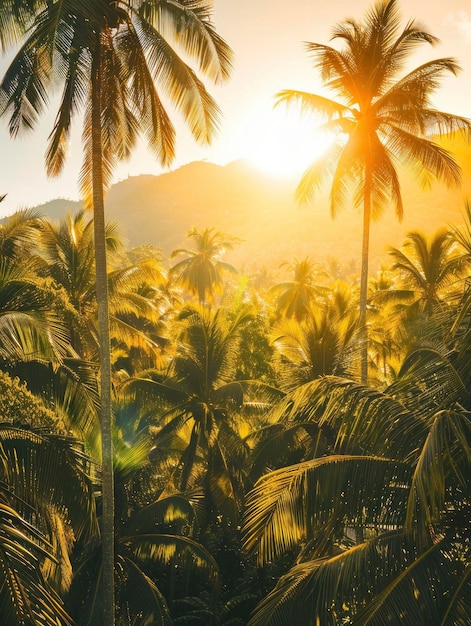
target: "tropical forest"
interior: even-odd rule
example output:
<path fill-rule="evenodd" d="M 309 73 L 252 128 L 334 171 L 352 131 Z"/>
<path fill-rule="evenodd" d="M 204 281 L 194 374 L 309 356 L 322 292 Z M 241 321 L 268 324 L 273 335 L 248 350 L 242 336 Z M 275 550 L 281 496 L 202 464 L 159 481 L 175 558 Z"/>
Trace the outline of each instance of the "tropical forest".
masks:
<path fill-rule="evenodd" d="M 471 618 L 471 201 L 468 197 L 471 119 L 436 108 L 431 97 L 461 69 L 455 57 L 414 58 L 416 50 L 428 52 L 437 40 L 417 19 L 404 20 L 399 0 L 378 0 L 363 14 L 332 24 L 331 41 L 306 43 L 311 69 L 328 91 L 309 92 L 281 84 L 273 105 L 316 116 L 318 128 L 334 138 L 298 178 L 290 193 L 305 213 L 315 211 L 322 185 L 326 192 L 328 228 L 335 232 L 338 216 L 356 212 L 360 226 L 351 240 L 354 262 L 302 246 L 286 233 L 284 245 L 265 258 L 236 256 L 243 239 L 202 213 L 202 222 L 183 214 L 184 240 L 166 250 L 156 216 L 156 240 L 129 243 L 106 209 L 114 173 L 143 136 L 159 165 L 170 166 L 177 152 L 176 110 L 196 143 L 211 143 L 218 130 L 221 113 L 209 85 L 229 82 L 235 53 L 216 27 L 211 0 L 0 0 L 0 47 L 9 60 L 0 84 L 0 120 L 14 140 L 23 130 L 35 133 L 50 108 L 54 115 L 45 152 L 45 169 L 54 178 L 65 168 L 73 122 L 80 124 L 82 167 L 77 173 L 81 205 L 56 217 L 32 208 L 21 208 L 0 221 L 0 622 L 1 626 L 470 626 Z M 372 229 L 387 216 L 398 224 L 412 207 L 404 198 L 404 171 L 419 198 L 433 183 L 456 191 L 455 220 L 410 229 L 377 252 Z M 126 199 L 130 220 L 138 222 L 139 202 Z M 0 209 L 9 190 L 2 178 Z"/>

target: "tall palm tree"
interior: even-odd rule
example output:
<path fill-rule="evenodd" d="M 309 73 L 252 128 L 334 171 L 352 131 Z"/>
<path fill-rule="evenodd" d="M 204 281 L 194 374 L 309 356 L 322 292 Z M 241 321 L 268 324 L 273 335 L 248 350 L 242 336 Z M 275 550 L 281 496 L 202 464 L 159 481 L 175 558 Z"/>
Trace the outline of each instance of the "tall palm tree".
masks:
<path fill-rule="evenodd" d="M 206 302 L 213 302 L 215 294 L 222 291 L 224 284 L 223 278 L 224 272 L 236 273 L 236 269 L 231 265 L 220 260 L 221 256 L 228 250 L 232 249 L 238 239 L 229 235 L 220 232 L 213 228 L 206 228 L 201 231 L 195 227 L 188 234 L 188 238 L 192 238 L 195 244 L 195 249 L 182 248 L 174 250 L 171 255 L 172 259 L 183 254 L 186 258 L 176 263 L 171 269 L 171 274 L 175 279 L 176 283 L 198 297 L 200 304 Z"/>
<path fill-rule="evenodd" d="M 62 97 L 46 155 L 47 172 L 51 175 L 57 175 L 63 167 L 72 120 L 79 111 L 85 111 L 83 132 L 84 162 L 80 177 L 81 188 L 87 204 L 94 210 L 94 233 L 101 372 L 101 420 L 104 503 L 103 528 L 104 588 L 109 596 L 106 602 L 105 623 L 110 625 L 114 622 L 113 577 L 113 491 L 111 393 L 111 364 L 109 330 L 104 207 L 104 193 L 110 183 L 114 166 L 119 160 L 128 157 L 140 131 L 144 132 L 160 163 L 168 166 L 175 154 L 175 131 L 164 106 L 163 98 L 167 97 L 183 115 L 195 139 L 208 143 L 218 127 L 218 108 L 194 70 L 176 50 L 193 59 L 201 73 L 216 81 L 227 78 L 231 62 L 231 50 L 217 34 L 211 19 L 211 3 L 206 1 L 180 0 L 173 2 L 149 0 L 86 3 L 76 0 L 38 0 L 25 6 L 17 0 L 0 4 L 0 21 L 8 30 L 2 34 L 2 46 L 10 39 L 17 40 L 18 25 L 27 27 L 27 37 L 8 69 L 1 85 L 2 109 L 10 114 L 10 132 L 14 137 L 20 129 L 34 126 L 45 105 L 50 87 L 63 86 Z"/>
<path fill-rule="evenodd" d="M 313 56 L 325 85 L 338 96 L 338 100 L 302 91 L 286 90 L 278 93 L 276 103 L 299 103 L 302 111 L 313 112 L 325 118 L 320 128 L 338 135 L 339 139 L 321 160 L 315 162 L 306 170 L 296 190 L 299 201 L 309 201 L 317 188 L 330 173 L 333 177 L 330 200 L 331 215 L 335 216 L 344 203 L 350 186 L 354 189 L 353 199 L 355 206 L 363 206 L 363 230 L 360 298 L 360 321 L 364 328 L 362 360 L 362 382 L 367 380 L 367 342 L 366 317 L 370 220 L 379 216 L 381 208 L 389 201 L 394 205 L 397 217 L 401 220 L 403 209 L 397 163 L 402 162 L 416 170 L 420 179 L 427 183 L 431 174 L 449 184 L 457 184 L 460 180 L 460 170 L 451 154 L 434 141 L 431 136 L 468 129 L 471 125 L 468 119 L 437 110 L 432 106 L 430 97 L 446 73 L 456 74 L 460 68 L 453 58 L 443 58 L 429 61 L 407 73 L 403 73 L 411 52 L 421 43 L 436 44 L 438 40 L 414 21 L 410 21 L 401 29 L 396 0 L 382 0 L 368 12 L 363 23 L 350 18 L 333 28 L 333 37 L 344 44 L 342 51 L 325 44 L 307 43 L 307 51 Z"/>

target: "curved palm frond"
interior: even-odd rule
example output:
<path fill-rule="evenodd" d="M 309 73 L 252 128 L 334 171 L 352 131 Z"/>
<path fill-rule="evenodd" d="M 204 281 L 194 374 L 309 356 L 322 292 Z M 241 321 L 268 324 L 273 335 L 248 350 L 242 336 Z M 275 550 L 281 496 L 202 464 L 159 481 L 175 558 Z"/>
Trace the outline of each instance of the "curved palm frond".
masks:
<path fill-rule="evenodd" d="M 469 554 L 462 563 L 457 557 L 455 548 L 449 538 L 442 538 L 423 553 L 418 554 L 414 544 L 406 540 L 397 532 L 388 532 L 376 539 L 372 539 L 334 556 L 305 562 L 296 565 L 280 579 L 271 593 L 256 607 L 249 626 L 282 626 L 289 621 L 308 625 L 338 623 L 344 621 L 375 626 L 404 621 L 412 623 L 426 618 L 430 623 L 443 624 L 453 623 L 447 620 L 456 614 L 458 621 L 465 615 L 469 604 L 465 594 L 469 588 Z"/>
<path fill-rule="evenodd" d="M 410 482 L 410 468 L 404 463 L 378 457 L 329 455 L 277 470 L 261 478 L 248 497 L 245 519 L 245 548 L 257 552 L 260 562 L 267 562 L 296 547 L 303 541 L 312 541 L 316 546 L 315 551 L 321 554 L 327 546 L 342 539 L 345 528 L 363 525 L 388 529 L 401 527 L 404 521 L 404 505 Z M 395 506 L 389 506 L 389 502 L 395 502 Z M 331 507 L 335 501 L 335 510 Z"/>
<path fill-rule="evenodd" d="M 96 524 L 90 461 L 77 441 L 69 437 L 49 434 L 3 425 L 0 430 L 0 452 L 3 468 L 2 479 L 11 489 L 18 507 L 25 507 L 22 512 L 24 516 L 29 516 L 33 510 L 45 514 L 47 507 L 51 506 L 64 511 L 71 523 L 77 538 L 86 537 L 96 530 Z"/>
<path fill-rule="evenodd" d="M 19 516 L 16 511 L 0 501 L 0 560 L 2 565 L 0 569 L 0 614 L 2 621 L 13 626 L 49 626 L 54 623 L 63 626 L 73 626 L 74 622 L 65 610 L 60 599 L 45 579 L 41 571 L 41 564 L 44 560 L 53 558 L 48 549 L 48 544 L 36 529 Z"/>
<path fill-rule="evenodd" d="M 286 395 L 272 410 L 271 418 L 276 421 L 302 423 L 313 421 L 320 429 L 327 427 L 327 433 L 334 433 L 331 445 L 336 453 L 355 454 L 360 451 L 370 454 L 405 460 L 412 460 L 416 458 L 418 442 L 422 442 L 427 438 L 428 429 L 424 420 L 391 394 L 378 391 L 349 380 L 332 376 L 327 376 L 305 384 Z"/>

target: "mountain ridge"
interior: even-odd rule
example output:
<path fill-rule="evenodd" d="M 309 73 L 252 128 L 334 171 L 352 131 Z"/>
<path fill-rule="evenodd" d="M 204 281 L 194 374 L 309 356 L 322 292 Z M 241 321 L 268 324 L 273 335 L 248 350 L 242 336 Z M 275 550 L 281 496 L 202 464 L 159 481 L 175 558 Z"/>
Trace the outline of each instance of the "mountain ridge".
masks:
<path fill-rule="evenodd" d="M 135 246 L 148 243 L 162 250 L 165 257 L 175 248 L 189 246 L 186 236 L 192 227 L 212 227 L 241 239 L 241 243 L 231 254 L 231 260 L 251 269 L 255 266 L 279 264 L 288 259 L 309 257 L 315 260 L 336 258 L 345 263 L 359 258 L 361 249 L 361 212 L 347 208 L 333 221 L 330 217 L 328 203 L 328 189 L 319 195 L 312 206 L 298 206 L 293 198 L 297 180 L 271 177 L 256 170 L 247 161 L 238 160 L 223 166 L 205 161 L 195 161 L 159 175 L 144 174 L 127 178 L 113 185 L 106 198 L 107 221 L 118 222 L 128 246 Z M 451 146 L 464 175 L 461 189 L 447 189 L 439 183 L 433 183 L 430 189 L 421 190 L 413 173 L 401 172 L 404 206 L 404 220 L 398 223 L 390 207 L 385 208 L 380 219 L 371 226 L 371 254 L 372 268 L 385 261 L 388 247 L 399 247 L 410 230 L 419 229 L 430 234 L 440 227 L 462 223 L 465 197 L 471 197 L 471 149 L 465 139 L 454 139 Z M 57 199 L 34 208 L 40 213 L 57 220 L 68 211 L 75 212 L 82 206 L 80 202 Z"/>

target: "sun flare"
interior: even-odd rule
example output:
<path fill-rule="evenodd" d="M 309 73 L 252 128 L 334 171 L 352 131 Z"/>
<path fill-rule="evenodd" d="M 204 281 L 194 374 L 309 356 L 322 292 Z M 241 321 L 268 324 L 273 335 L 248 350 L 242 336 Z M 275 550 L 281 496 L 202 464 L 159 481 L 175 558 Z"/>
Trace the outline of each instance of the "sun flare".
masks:
<path fill-rule="evenodd" d="M 262 106 L 254 110 L 248 122 L 244 133 L 245 137 L 245 152 L 248 159 L 257 169 L 274 176 L 300 176 L 310 164 L 323 154 L 333 142 L 333 137 L 316 130 L 316 122 L 311 118 L 302 118 L 298 111 L 282 107 L 276 108 Z"/>

